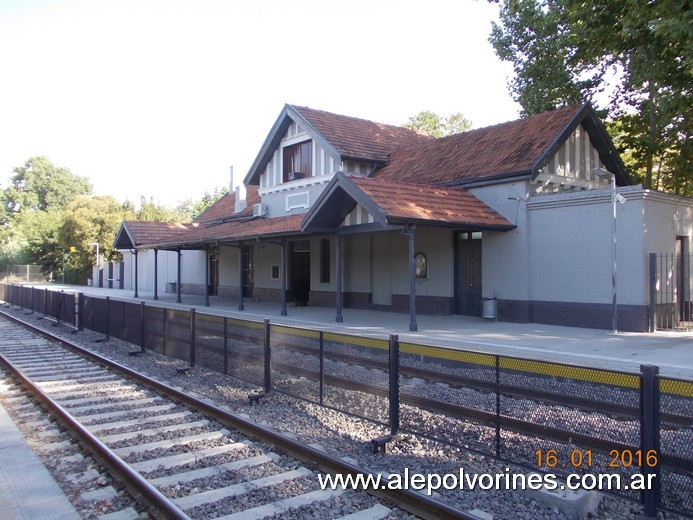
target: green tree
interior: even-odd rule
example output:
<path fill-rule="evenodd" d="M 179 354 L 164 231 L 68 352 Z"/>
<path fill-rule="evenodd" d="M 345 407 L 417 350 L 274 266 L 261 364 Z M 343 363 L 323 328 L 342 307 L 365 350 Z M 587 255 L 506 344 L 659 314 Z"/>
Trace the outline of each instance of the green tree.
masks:
<path fill-rule="evenodd" d="M 62 268 L 62 254 L 57 239 L 58 230 L 61 224 L 63 209 L 73 198 L 82 194 L 90 194 L 92 189 L 90 182 L 85 178 L 72 174 L 68 169 L 54 165 L 46 157 L 38 156 L 27 160 L 23 166 L 15 168 L 10 183 L 0 194 L 2 201 L 2 212 L 0 216 L 2 220 L 2 255 L 5 262 L 21 262 L 40 264 L 44 273 L 56 272 Z"/>
<path fill-rule="evenodd" d="M 212 193 L 205 191 L 201 199 L 193 204 L 192 212 L 192 216 L 197 217 L 218 200 L 223 196 L 228 193 L 228 189 L 225 187 L 216 187 Z"/>
<path fill-rule="evenodd" d="M 81 196 L 74 199 L 65 209 L 62 216 L 62 221 L 57 234 L 57 243 L 60 250 L 68 253 L 68 260 L 65 266 L 70 268 L 70 274 L 65 280 L 71 283 L 85 284 L 96 261 L 95 248 L 93 244 L 98 243 L 100 256 L 107 262 L 120 260 L 120 253 L 112 247 L 117 232 L 122 221 L 132 216 L 126 204 L 121 204 L 111 196 Z"/>
<path fill-rule="evenodd" d="M 437 138 L 457 134 L 471 129 L 472 123 L 468 120 L 459 112 L 448 117 L 444 117 L 434 112 L 428 110 L 424 110 L 409 118 L 408 122 L 403 125 L 403 127 L 414 130 L 420 131 Z"/>
<path fill-rule="evenodd" d="M 27 263 L 41 265 L 43 274 L 53 273 L 55 275 L 62 272 L 62 254 L 61 247 L 58 241 L 58 231 L 62 221 L 62 212 L 57 208 L 52 208 L 44 211 L 22 211 L 20 215 L 16 217 L 11 226 L 16 233 L 17 247 L 21 249 Z"/>
<path fill-rule="evenodd" d="M 515 76 L 510 85 L 514 98 L 522 105 L 525 115 L 586 100 L 594 101 L 600 92 L 610 90 L 610 100 L 604 114 L 615 123 L 610 127 L 626 132 L 617 139 L 622 151 L 631 150 L 625 157 L 633 175 L 640 176 L 646 186 L 666 189 L 685 195 L 690 193 L 691 126 L 693 71 L 690 60 L 693 56 L 693 11 L 685 0 L 615 2 L 611 0 L 580 2 L 573 0 L 502 0 L 499 22 L 493 24 L 490 40 L 500 58 L 514 63 Z"/>
<path fill-rule="evenodd" d="M 187 211 L 178 209 L 173 209 L 167 206 L 156 203 L 151 198 L 148 202 L 143 195 L 140 199 L 140 208 L 136 212 L 136 220 L 142 221 L 163 222 L 188 222 L 193 218 Z"/>
<path fill-rule="evenodd" d="M 68 169 L 54 165 L 46 157 L 37 156 L 29 159 L 25 162 L 24 166 L 15 168 L 8 187 L 4 189 L 2 196 L 3 208 L 5 212 L 3 223 L 7 223 L 13 216 L 24 211 L 44 211 L 64 208 L 75 196 L 92 193 L 92 186 L 88 179 L 71 173 Z"/>

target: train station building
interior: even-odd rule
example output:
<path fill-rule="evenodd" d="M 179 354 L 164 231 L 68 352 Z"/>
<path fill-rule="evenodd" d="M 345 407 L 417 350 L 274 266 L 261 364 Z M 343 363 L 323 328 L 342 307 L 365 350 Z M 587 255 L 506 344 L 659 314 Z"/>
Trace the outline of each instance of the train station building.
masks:
<path fill-rule="evenodd" d="M 243 181 L 244 189 L 232 189 L 191 223 L 123 222 L 114 244 L 123 254 L 123 262 L 109 266 L 105 278 L 112 287 L 130 291 L 175 292 L 179 302 L 188 294 L 237 299 L 241 311 L 246 301 L 276 302 L 278 314 L 286 315 L 292 306 L 334 307 L 334 321 L 343 321 L 343 308 L 408 312 L 410 330 L 416 330 L 418 314 L 472 315 L 501 320 L 636 331 L 649 330 L 652 311 L 691 320 L 690 246 L 693 233 L 693 199 L 652 191 L 633 183 L 595 111 L 588 105 L 567 107 L 510 122 L 437 139 L 408 129 L 288 104 L 281 111 Z M 652 265 L 652 254 L 672 254 L 672 265 Z"/>

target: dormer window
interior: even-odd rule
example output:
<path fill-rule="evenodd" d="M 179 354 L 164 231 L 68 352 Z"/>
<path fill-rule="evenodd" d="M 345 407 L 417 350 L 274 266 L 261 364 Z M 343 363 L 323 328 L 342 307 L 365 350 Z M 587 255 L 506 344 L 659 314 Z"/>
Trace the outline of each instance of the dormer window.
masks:
<path fill-rule="evenodd" d="M 287 182 L 298 179 L 312 176 L 312 141 L 308 140 L 303 142 L 284 147 L 283 150 L 283 182 Z"/>

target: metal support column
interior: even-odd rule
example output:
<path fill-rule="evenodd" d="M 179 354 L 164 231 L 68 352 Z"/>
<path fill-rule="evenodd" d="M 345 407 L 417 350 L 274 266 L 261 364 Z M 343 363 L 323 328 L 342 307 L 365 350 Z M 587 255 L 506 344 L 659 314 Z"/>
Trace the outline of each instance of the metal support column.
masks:
<path fill-rule="evenodd" d="M 209 292 L 209 281 L 210 283 L 209 274 L 209 260 L 210 262 L 209 253 L 209 246 L 205 246 L 205 283 L 204 294 L 205 306 L 210 307 Z"/>
<path fill-rule="evenodd" d="M 177 251 L 177 275 L 176 290 L 177 294 L 176 303 L 182 303 L 181 296 L 181 268 L 182 252 L 179 248 Z"/>
<path fill-rule="evenodd" d="M 416 317 L 416 290 L 415 245 L 414 241 L 415 235 L 415 230 L 414 226 L 409 226 L 403 230 L 403 234 L 408 237 L 408 250 L 409 272 L 409 312 L 410 316 L 409 331 L 417 331 L 418 329 Z"/>
<path fill-rule="evenodd" d="M 281 307 L 280 316 L 287 316 L 286 289 L 287 291 L 287 270 L 286 261 L 287 263 L 286 254 L 286 239 L 282 239 L 281 244 L 281 297 Z"/>
<path fill-rule="evenodd" d="M 244 300 L 243 302 L 244 294 L 243 286 L 244 284 L 244 243 L 240 241 L 238 251 L 239 249 L 239 299 L 238 310 L 244 310 Z"/>
<path fill-rule="evenodd" d="M 158 301 L 158 250 L 156 247 L 154 250 L 154 292 L 153 290 L 154 295 L 153 299 Z"/>
<path fill-rule="evenodd" d="M 336 234 L 335 251 L 335 259 L 336 267 L 335 271 L 336 285 L 336 317 L 335 321 L 339 323 L 343 322 L 343 317 L 342 313 L 343 305 L 342 282 L 342 267 L 341 260 L 342 256 L 341 252 L 342 246 L 342 234 Z"/>
<path fill-rule="evenodd" d="M 138 298 L 138 252 L 136 248 L 133 253 L 134 255 L 134 298 Z"/>

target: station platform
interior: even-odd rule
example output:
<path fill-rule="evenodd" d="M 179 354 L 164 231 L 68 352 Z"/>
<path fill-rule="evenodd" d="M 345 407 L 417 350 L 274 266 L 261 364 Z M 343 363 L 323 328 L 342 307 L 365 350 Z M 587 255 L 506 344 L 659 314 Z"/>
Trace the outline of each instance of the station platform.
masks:
<path fill-rule="evenodd" d="M 250 320 L 261 320 L 268 318 L 274 323 L 301 326 L 328 331 L 383 337 L 396 333 L 401 340 L 473 351 L 606 369 L 640 372 L 640 365 L 657 365 L 663 375 L 693 380 L 693 332 L 661 331 L 650 333 L 621 332 L 530 323 L 513 323 L 489 320 L 479 317 L 451 315 L 443 316 L 417 315 L 418 332 L 409 332 L 409 314 L 353 309 L 343 309 L 343 323 L 335 322 L 335 308 L 310 306 L 298 307 L 287 305 L 287 316 L 281 316 L 279 303 L 265 302 L 245 298 L 243 311 L 238 310 L 238 299 L 211 296 L 207 307 L 203 295 L 182 294 L 182 303 L 176 303 L 176 295 L 172 293 L 159 293 L 156 301 L 153 292 L 139 290 L 137 300 L 131 290 L 49 284 L 50 289 L 141 302 L 150 305 L 189 309 L 193 306 L 199 312 Z"/>
<path fill-rule="evenodd" d="M 69 501 L 53 478 L 29 446 L 1 403 L 0 406 L 0 518 L 10 520 L 74 520 L 82 518 Z"/>

